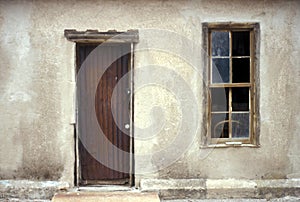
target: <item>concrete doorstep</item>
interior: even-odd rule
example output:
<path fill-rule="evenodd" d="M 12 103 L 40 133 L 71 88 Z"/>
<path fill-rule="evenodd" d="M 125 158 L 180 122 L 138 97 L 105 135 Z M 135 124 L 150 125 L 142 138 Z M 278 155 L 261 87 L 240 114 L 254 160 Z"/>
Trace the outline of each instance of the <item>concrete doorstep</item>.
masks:
<path fill-rule="evenodd" d="M 52 202 L 79 202 L 83 201 L 88 202 L 160 202 L 160 200 L 158 194 L 153 192 L 142 193 L 140 192 L 68 192 L 66 193 L 61 193 L 55 194 L 55 195 L 52 200 Z"/>

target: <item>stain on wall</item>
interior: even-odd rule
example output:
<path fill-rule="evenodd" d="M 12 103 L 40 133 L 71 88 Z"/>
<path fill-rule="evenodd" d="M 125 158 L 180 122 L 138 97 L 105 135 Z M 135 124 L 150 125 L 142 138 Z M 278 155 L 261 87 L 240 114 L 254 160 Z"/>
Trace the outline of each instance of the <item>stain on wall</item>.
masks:
<path fill-rule="evenodd" d="M 154 173 L 143 173 L 143 169 L 148 166 L 155 168 L 160 161 L 155 160 L 146 162 L 136 161 L 136 170 L 141 173 L 136 176 L 137 183 L 141 178 L 235 178 L 250 179 L 300 177 L 300 152 L 298 148 L 300 126 L 298 101 L 300 93 L 299 67 L 300 1 L 253 1 L 243 2 L 235 0 L 227 2 L 213 1 L 94 1 L 82 2 L 68 1 L 55 2 L 41 1 L 0 1 L 0 56 L 1 60 L 0 87 L 0 130 L 0 179 L 51 179 L 73 183 L 75 158 L 73 126 L 75 109 L 74 103 L 75 81 L 74 65 L 75 55 L 74 44 L 66 40 L 63 34 L 65 29 L 75 29 L 79 30 L 94 29 L 105 31 L 114 29 L 121 31 L 132 29 L 140 29 L 140 43 L 135 46 L 137 50 L 143 46 L 146 42 L 168 46 L 172 44 L 184 53 L 189 52 L 185 48 L 184 40 L 179 42 L 161 35 L 161 40 L 154 41 L 151 36 L 143 35 L 144 29 L 167 30 L 183 36 L 201 47 L 201 22 L 259 22 L 261 30 L 259 75 L 260 85 L 260 148 L 216 148 L 208 152 L 200 147 L 202 127 L 206 122 L 199 117 L 199 126 L 192 144 L 186 150 L 173 164 Z M 187 129 L 185 135 L 189 136 L 190 122 L 182 119 L 182 108 L 176 95 L 161 86 L 148 86 L 136 90 L 135 101 L 135 127 L 144 128 L 153 122 L 160 121 L 160 116 L 151 112 L 154 105 L 163 111 L 165 122 L 158 134 L 148 142 L 135 140 L 135 154 L 152 153 L 162 150 L 172 141 L 180 127 Z M 197 75 L 204 67 L 200 65 L 195 68 L 180 56 L 155 50 L 137 51 L 135 57 L 136 74 L 134 82 L 138 85 L 147 74 L 137 70 L 152 64 L 176 71 L 191 89 L 198 103 L 196 114 L 203 114 L 203 83 Z M 166 78 L 165 85 L 177 85 L 172 79 Z M 197 57 L 198 53 L 191 51 L 191 56 Z M 158 73 L 156 78 L 164 76 Z"/>

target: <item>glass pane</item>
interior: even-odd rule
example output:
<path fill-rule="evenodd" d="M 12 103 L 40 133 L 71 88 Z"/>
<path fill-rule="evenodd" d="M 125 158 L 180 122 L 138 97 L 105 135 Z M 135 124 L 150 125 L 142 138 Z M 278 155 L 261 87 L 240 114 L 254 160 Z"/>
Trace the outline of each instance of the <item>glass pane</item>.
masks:
<path fill-rule="evenodd" d="M 212 114 L 211 127 L 211 137 L 214 138 L 229 138 L 229 126 L 228 113 L 220 113 L 216 114 Z"/>
<path fill-rule="evenodd" d="M 232 88 L 232 111 L 249 111 L 249 87 L 235 87 L 237 88 Z"/>
<path fill-rule="evenodd" d="M 212 31 L 212 56 L 229 56 L 229 32 Z"/>
<path fill-rule="evenodd" d="M 219 111 L 228 111 L 228 95 L 229 89 L 227 88 L 212 88 L 211 91 L 211 106 L 212 112 Z"/>
<path fill-rule="evenodd" d="M 249 136 L 249 113 L 232 113 L 232 137 L 235 138 L 248 138 Z"/>
<path fill-rule="evenodd" d="M 232 56 L 250 56 L 250 32 L 248 31 L 244 31 L 240 32 L 232 32 Z"/>
<path fill-rule="evenodd" d="M 212 72 L 212 82 L 215 83 L 228 83 L 229 81 L 229 59 L 227 58 L 215 58 L 213 59 Z"/>
<path fill-rule="evenodd" d="M 232 61 L 232 82 L 235 83 L 249 83 L 250 81 L 250 59 L 248 58 L 233 58 Z"/>

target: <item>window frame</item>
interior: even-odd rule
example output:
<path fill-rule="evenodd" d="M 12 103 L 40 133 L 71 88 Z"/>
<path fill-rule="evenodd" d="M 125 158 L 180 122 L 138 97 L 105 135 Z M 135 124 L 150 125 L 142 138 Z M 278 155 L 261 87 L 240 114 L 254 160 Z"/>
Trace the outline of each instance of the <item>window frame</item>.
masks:
<path fill-rule="evenodd" d="M 207 146 L 220 147 L 244 146 L 253 147 L 260 147 L 259 138 L 259 126 L 258 122 L 259 118 L 258 116 L 259 112 L 258 105 L 258 93 L 259 77 L 258 73 L 259 55 L 259 23 L 236 23 L 230 22 L 226 23 L 222 22 L 223 23 L 202 23 L 203 45 L 205 51 L 204 60 L 204 75 L 206 82 L 205 88 L 206 96 L 205 100 L 206 106 L 206 117 L 207 123 L 204 137 L 202 139 L 202 144 L 205 148 Z M 250 37 L 250 57 L 249 55 L 250 63 L 250 78 L 249 82 L 245 83 L 232 83 L 232 80 L 228 83 L 211 83 L 212 59 L 212 53 L 211 32 L 213 31 L 228 31 L 231 35 L 232 31 L 249 31 Z M 249 126 L 249 138 L 211 138 L 211 116 L 212 112 L 211 105 L 211 88 L 224 88 L 227 87 L 249 87 L 249 116 L 250 121 Z M 229 47 L 230 45 L 230 51 L 232 51 L 232 39 L 230 38 Z M 230 74 L 232 74 L 232 62 L 230 63 Z M 229 54 L 228 59 L 232 61 L 232 54 Z"/>

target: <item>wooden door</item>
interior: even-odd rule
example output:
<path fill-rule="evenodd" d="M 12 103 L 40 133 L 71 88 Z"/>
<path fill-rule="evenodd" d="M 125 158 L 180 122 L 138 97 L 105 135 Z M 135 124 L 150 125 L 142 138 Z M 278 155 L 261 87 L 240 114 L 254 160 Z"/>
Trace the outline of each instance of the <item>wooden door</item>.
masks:
<path fill-rule="evenodd" d="M 96 47 L 100 44 L 76 44 L 77 59 L 77 71 L 79 74 L 84 62 L 85 67 L 90 69 L 85 78 L 81 79 L 81 84 L 77 85 L 78 103 L 78 125 L 77 125 L 79 136 L 78 141 L 79 163 L 79 182 L 81 185 L 92 184 L 124 184 L 129 182 L 130 174 L 130 158 L 125 154 L 114 151 L 109 151 L 109 143 L 121 150 L 130 153 L 130 137 L 119 128 L 125 126 L 129 131 L 130 117 L 129 101 L 130 83 L 129 78 L 123 76 L 128 73 L 130 66 L 130 60 L 131 56 L 130 49 L 130 44 L 113 44 Z M 104 134 L 109 142 L 95 140 L 93 137 L 86 137 L 89 131 L 88 130 L 96 131 L 89 124 L 93 115 L 91 111 L 85 109 L 85 102 L 86 96 L 92 96 L 95 105 L 94 108 L 98 123 Z M 102 163 L 96 156 L 97 153 L 103 156 L 107 160 L 112 162 L 113 168 L 108 167 Z M 114 102 L 112 102 L 112 97 L 114 89 L 118 82 L 121 88 L 117 91 Z M 95 82 L 97 83 L 96 93 L 85 93 L 90 91 Z M 82 138 L 85 138 L 85 143 L 83 144 Z M 111 113 L 113 108 L 116 114 Z M 122 124 L 118 127 L 116 122 Z M 119 82 L 122 77 L 123 82 Z"/>

